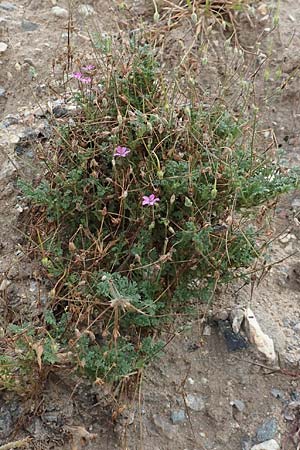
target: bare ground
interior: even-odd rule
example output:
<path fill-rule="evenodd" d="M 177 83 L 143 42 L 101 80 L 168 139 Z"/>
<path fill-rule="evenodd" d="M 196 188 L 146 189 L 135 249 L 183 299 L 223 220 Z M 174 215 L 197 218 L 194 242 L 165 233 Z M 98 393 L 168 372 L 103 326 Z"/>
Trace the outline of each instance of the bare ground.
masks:
<path fill-rule="evenodd" d="M 11 427 L 12 434 L 4 433 L 0 417 L 0 436 L 3 443 L 28 435 L 32 438 L 29 449 L 81 449 L 80 430 L 72 427 L 83 427 L 94 435 L 85 447 L 91 450 L 120 448 L 152 450 L 185 449 L 238 450 L 242 448 L 241 440 L 249 436 L 254 437 L 258 426 L 271 417 L 279 423 L 275 438 L 284 450 L 296 449 L 298 445 L 289 439 L 299 426 L 296 420 L 288 421 L 284 418 L 285 405 L 299 393 L 300 336 L 294 326 L 300 322 L 300 267 L 299 263 L 300 233 L 298 221 L 294 219 L 300 207 L 300 194 L 295 192 L 277 206 L 275 223 L 276 233 L 283 232 L 282 238 L 274 242 L 271 252 L 271 261 L 282 261 L 270 270 L 251 295 L 249 285 L 240 290 L 232 288 L 218 297 L 209 311 L 231 310 L 234 305 L 245 305 L 249 302 L 266 332 L 274 339 L 284 370 L 274 372 L 266 368 L 267 363 L 251 349 L 235 353 L 229 352 L 222 335 L 217 327 L 211 327 L 209 336 L 202 336 L 199 322 L 191 321 L 189 329 L 175 337 L 168 346 L 165 355 L 146 372 L 139 391 L 135 392 L 134 387 L 123 395 L 118 406 L 121 412 L 123 404 L 127 407 L 115 422 L 111 414 L 116 407 L 109 392 L 67 374 L 60 376 L 51 374 L 38 404 L 28 412 L 26 403 L 16 415 L 17 406 L 9 393 L 3 393 L 0 407 L 2 418 L 8 414 L 19 419 Z M 0 9 L 0 24 L 1 40 L 9 44 L 7 51 L 1 54 L 0 85 L 6 89 L 5 97 L 0 97 L 3 125 L 0 129 L 0 281 L 7 280 L 12 284 L 2 292 L 1 309 L 4 321 L 19 315 L 38 314 L 38 305 L 45 292 L 36 267 L 23 254 L 20 245 L 24 237 L 17 230 L 22 207 L 16 194 L 15 181 L 20 172 L 31 173 L 35 163 L 29 148 L 24 154 L 16 155 L 15 146 L 18 134 L 39 126 L 44 134 L 45 126 L 37 113 L 37 106 L 56 96 L 47 86 L 60 55 L 67 53 L 66 20 L 51 15 L 52 2 L 43 0 L 16 1 L 13 11 Z M 270 24 L 263 14 L 257 13 L 257 18 L 244 16 L 244 26 L 238 30 L 239 44 L 267 55 L 266 67 L 271 75 L 257 79 L 257 97 L 269 96 L 270 100 L 263 110 L 266 129 L 273 128 L 280 147 L 284 148 L 284 155 L 290 165 L 299 164 L 300 136 L 300 84 L 298 75 L 299 65 L 300 32 L 297 27 L 300 17 L 300 6 L 293 0 L 282 0 L 279 27 L 269 35 Z M 139 28 L 143 18 L 151 23 L 153 12 L 147 2 L 128 2 L 129 9 L 118 8 L 117 3 L 98 0 L 93 5 L 97 13 L 88 20 L 80 17 L 74 4 L 74 45 L 84 57 L 88 58 L 90 52 L 88 42 L 89 30 L 118 33 L 120 29 L 126 30 Z M 183 48 L 190 48 L 192 37 L 183 24 L 168 35 L 164 57 L 168 59 L 176 58 Z M 209 58 L 210 72 L 203 72 L 203 83 L 208 87 L 211 77 L 218 77 L 225 59 L 222 48 L 217 46 Z M 186 420 L 174 426 L 170 420 L 171 412 L 185 410 Z M 197 411 L 187 407 L 186 400 L 189 393 L 202 402 Z M 24 31 L 24 21 L 39 25 L 34 31 Z M 245 409 L 241 413 L 231 403 L 236 400 L 244 402 Z M 255 72 L 257 61 L 249 57 L 248 70 Z M 282 392 L 282 398 L 275 398 L 271 391 L 274 387 Z M 272 96 L 274 86 L 282 86 L 280 95 Z M 11 115 L 17 120 L 8 126 L 6 120 L 13 122 Z M 281 69 L 280 77 L 276 78 L 277 68 Z M 181 38 L 185 47 L 177 46 Z M 255 45 L 261 40 L 260 51 Z"/>

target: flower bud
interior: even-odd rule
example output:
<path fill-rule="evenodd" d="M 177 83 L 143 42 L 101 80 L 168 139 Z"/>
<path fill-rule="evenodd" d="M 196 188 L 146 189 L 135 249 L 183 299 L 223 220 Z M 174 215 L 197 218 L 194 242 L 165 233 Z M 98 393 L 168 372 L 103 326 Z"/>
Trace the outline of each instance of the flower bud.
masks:
<path fill-rule="evenodd" d="M 162 180 L 164 176 L 164 172 L 162 170 L 158 170 L 157 173 L 158 178 L 161 180 Z"/>
<path fill-rule="evenodd" d="M 174 204 L 174 203 L 176 199 L 175 193 L 174 195 L 173 193 L 170 199 L 170 203 L 171 205 Z"/>
<path fill-rule="evenodd" d="M 155 23 L 159 22 L 160 16 L 157 10 L 154 14 L 153 19 Z"/>

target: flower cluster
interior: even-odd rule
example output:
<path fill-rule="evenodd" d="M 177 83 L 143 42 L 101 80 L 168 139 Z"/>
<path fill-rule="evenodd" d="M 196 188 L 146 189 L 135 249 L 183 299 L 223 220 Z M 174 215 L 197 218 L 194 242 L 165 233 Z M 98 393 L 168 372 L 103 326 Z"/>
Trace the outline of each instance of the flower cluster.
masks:
<path fill-rule="evenodd" d="M 87 84 L 91 83 L 92 79 L 90 76 L 85 76 L 82 72 L 78 71 L 73 73 L 72 76 L 74 78 L 85 84 Z M 96 66 L 92 65 L 82 66 L 81 70 L 86 71 L 94 70 Z"/>
<path fill-rule="evenodd" d="M 153 194 L 152 194 L 148 196 L 143 196 L 142 205 L 143 206 L 153 206 L 161 200 Z M 113 156 L 116 157 L 127 157 L 131 150 L 126 147 L 118 146 L 115 150 Z"/>

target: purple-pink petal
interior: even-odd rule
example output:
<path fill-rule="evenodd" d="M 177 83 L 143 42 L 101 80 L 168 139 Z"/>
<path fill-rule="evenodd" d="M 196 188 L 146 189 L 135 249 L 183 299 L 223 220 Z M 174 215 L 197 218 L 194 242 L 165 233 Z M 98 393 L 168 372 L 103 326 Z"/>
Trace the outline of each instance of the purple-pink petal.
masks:
<path fill-rule="evenodd" d="M 130 152 L 130 149 L 126 148 L 128 147 L 123 147 L 119 146 L 115 149 L 114 156 L 126 157 Z"/>
<path fill-rule="evenodd" d="M 72 75 L 73 78 L 80 79 L 82 78 L 82 73 L 80 72 L 74 72 Z"/>
<path fill-rule="evenodd" d="M 86 84 L 91 83 L 92 79 L 91 81 L 91 77 L 82 77 L 81 76 L 80 81 Z"/>
<path fill-rule="evenodd" d="M 95 68 L 95 66 L 93 65 L 85 65 L 87 66 L 83 66 L 82 69 L 83 70 L 87 71 L 92 70 L 96 69 Z"/>
<path fill-rule="evenodd" d="M 155 194 L 151 194 L 150 196 L 143 196 L 142 206 L 148 205 L 152 206 L 156 204 L 155 203 L 159 202 L 161 200 L 157 197 L 155 197 Z"/>

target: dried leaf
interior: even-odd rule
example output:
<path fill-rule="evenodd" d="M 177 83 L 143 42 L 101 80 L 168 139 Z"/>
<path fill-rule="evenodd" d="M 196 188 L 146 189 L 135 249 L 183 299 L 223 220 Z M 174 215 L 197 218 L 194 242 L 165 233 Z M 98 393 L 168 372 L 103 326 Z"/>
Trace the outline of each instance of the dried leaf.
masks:
<path fill-rule="evenodd" d="M 44 348 L 42 344 L 41 343 L 37 343 L 33 345 L 33 348 L 36 354 L 37 358 L 38 365 L 40 370 L 42 369 L 42 357 L 44 350 Z"/>

